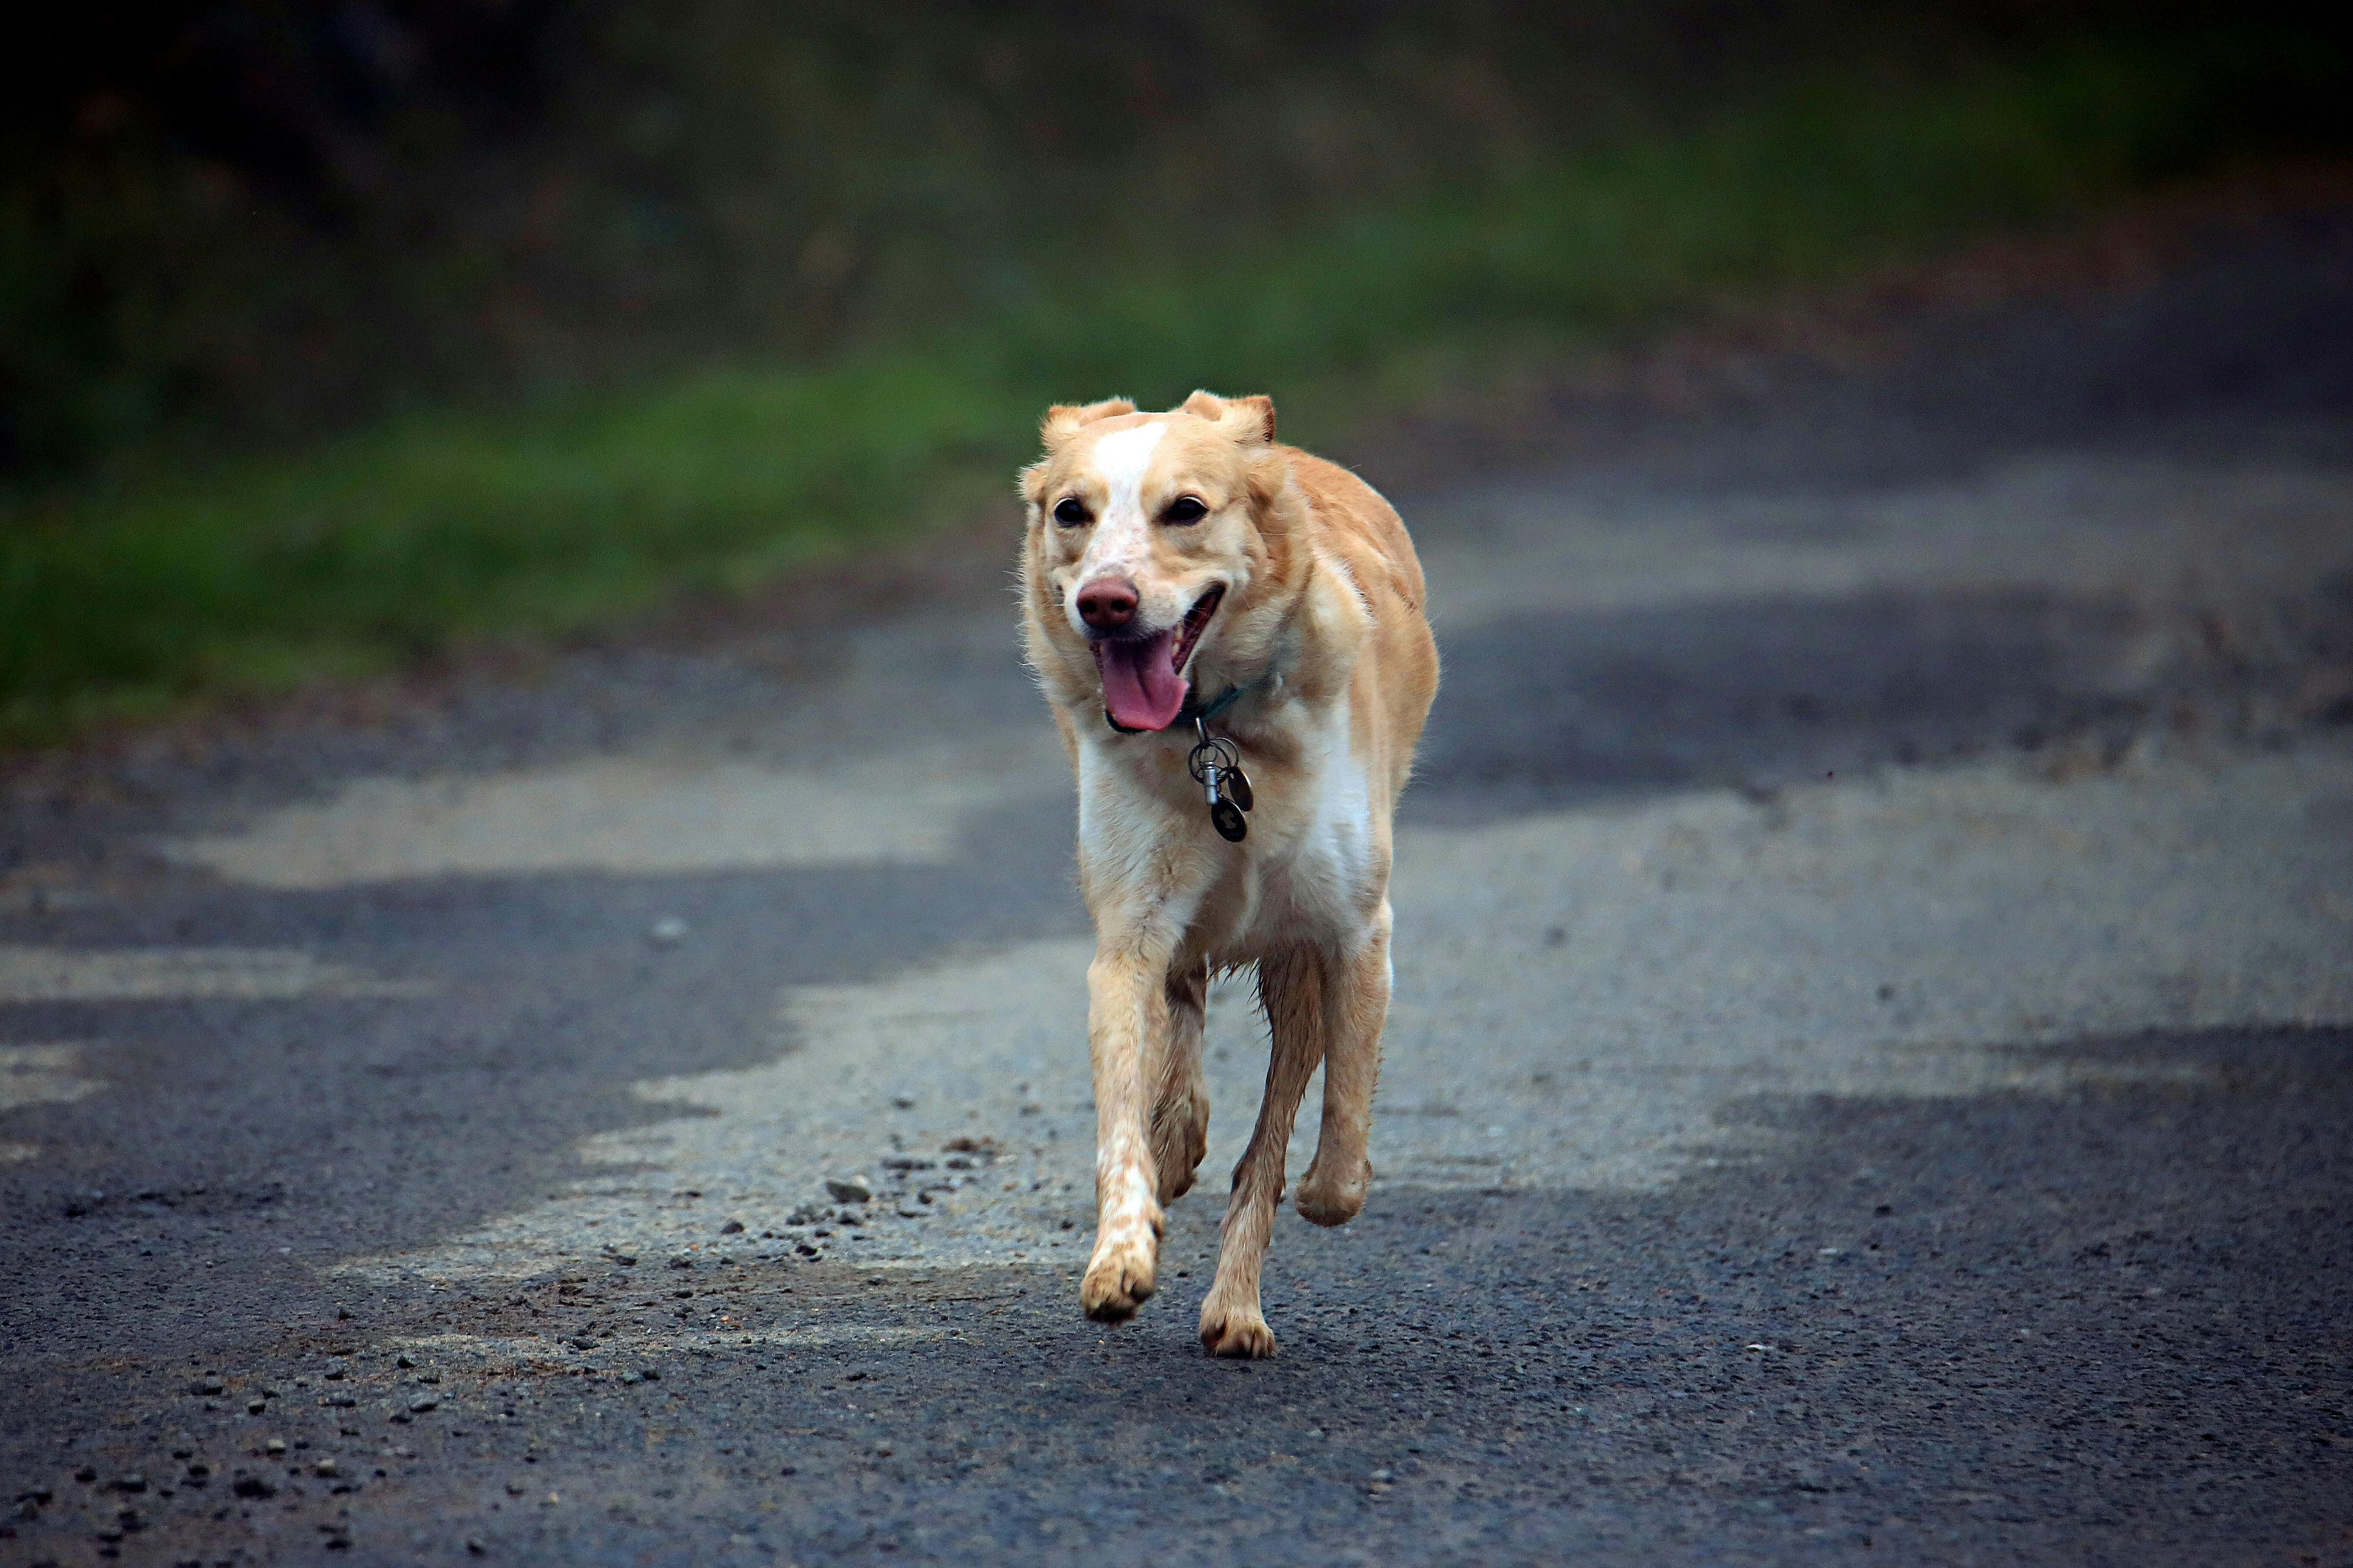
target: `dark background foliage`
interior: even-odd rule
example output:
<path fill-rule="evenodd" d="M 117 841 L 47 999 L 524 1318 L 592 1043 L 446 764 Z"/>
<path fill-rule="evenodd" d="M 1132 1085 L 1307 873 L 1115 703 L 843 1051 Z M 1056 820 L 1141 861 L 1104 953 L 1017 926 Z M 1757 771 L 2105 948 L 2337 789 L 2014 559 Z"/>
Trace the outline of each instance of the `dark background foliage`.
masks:
<path fill-rule="evenodd" d="M 17 21 L 0 68 L 0 470 L 21 483 L 86 470 L 120 451 L 295 443 L 405 405 L 575 385 L 709 359 L 804 359 L 981 308 L 1021 307 L 1077 274 L 1175 256 L 1367 199 L 1482 178 L 1598 139 L 1691 121 L 1798 74 L 1915 71 L 2094 31 L 2211 56 L 2204 143 L 2337 138 L 2347 95 L 2326 90 L 2341 56 L 2276 45 L 2286 13 L 1995 0 L 1926 5 L 1859 0 L 1385 4 L 1112 3 L 648 0 L 185 0 L 174 4 L 39 6 Z"/>

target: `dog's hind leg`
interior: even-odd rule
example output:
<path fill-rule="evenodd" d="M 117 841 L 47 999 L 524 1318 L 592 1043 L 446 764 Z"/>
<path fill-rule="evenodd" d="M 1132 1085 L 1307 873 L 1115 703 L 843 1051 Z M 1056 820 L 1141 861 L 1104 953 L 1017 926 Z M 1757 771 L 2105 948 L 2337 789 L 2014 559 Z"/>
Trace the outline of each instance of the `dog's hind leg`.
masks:
<path fill-rule="evenodd" d="M 1385 900 L 1359 951 L 1334 966 L 1328 999 L 1330 1027 L 1325 1051 L 1322 1120 L 1317 1151 L 1298 1189 L 1294 1204 L 1302 1216 L 1324 1226 L 1343 1225 L 1361 1212 L 1370 1174 L 1367 1143 L 1390 989 L 1390 908 Z"/>
<path fill-rule="evenodd" d="M 1258 1358 L 1272 1354 L 1276 1342 L 1261 1311 L 1261 1270 L 1284 1183 L 1284 1163 L 1294 1118 L 1307 1083 L 1323 1054 L 1325 1031 L 1325 963 L 1314 949 L 1301 948 L 1260 962 L 1259 990 L 1270 1023 L 1271 1047 L 1265 1093 L 1252 1136 L 1234 1173 L 1233 1186 L 1223 1225 L 1216 1278 L 1201 1310 L 1199 1338 L 1214 1355 Z"/>
<path fill-rule="evenodd" d="M 1163 1223 L 1156 1171 L 1148 1135 L 1149 1088 L 1158 1080 L 1169 1035 L 1169 1000 L 1165 955 L 1127 946 L 1101 945 L 1090 970 L 1090 1043 L 1098 1121 L 1096 1180 L 1099 1226 L 1093 1254 L 1082 1283 L 1082 1307 L 1092 1318 L 1114 1321 L 1131 1316 L 1155 1289 L 1157 1251 Z"/>
<path fill-rule="evenodd" d="M 1206 1152 L 1209 1103 L 1202 1079 L 1201 1048 L 1208 974 L 1206 963 L 1171 974 L 1167 983 L 1168 1036 L 1155 1093 L 1150 1139 L 1157 1173 L 1158 1197 L 1165 1205 L 1193 1187 L 1198 1164 Z"/>

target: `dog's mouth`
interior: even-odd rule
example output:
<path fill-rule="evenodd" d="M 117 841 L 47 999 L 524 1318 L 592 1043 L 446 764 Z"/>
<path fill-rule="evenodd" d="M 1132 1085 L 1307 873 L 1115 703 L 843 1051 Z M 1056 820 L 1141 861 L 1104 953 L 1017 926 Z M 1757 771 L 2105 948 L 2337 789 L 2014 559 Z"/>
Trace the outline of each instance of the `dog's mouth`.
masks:
<path fill-rule="evenodd" d="M 1214 586 L 1198 599 L 1176 626 L 1151 635 L 1098 639 L 1091 643 L 1099 667 L 1106 712 L 1113 722 L 1124 730 L 1155 731 L 1166 729 L 1182 710 L 1188 690 L 1184 668 L 1223 595 L 1223 585 Z"/>

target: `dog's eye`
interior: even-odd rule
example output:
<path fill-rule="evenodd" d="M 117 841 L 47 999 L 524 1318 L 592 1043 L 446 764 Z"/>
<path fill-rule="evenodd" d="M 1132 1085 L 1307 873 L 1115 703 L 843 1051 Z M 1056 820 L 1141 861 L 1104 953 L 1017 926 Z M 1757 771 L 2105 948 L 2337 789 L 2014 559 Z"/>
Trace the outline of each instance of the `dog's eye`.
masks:
<path fill-rule="evenodd" d="M 1189 524 L 1199 521 L 1206 515 L 1208 508 L 1199 498 L 1188 495 L 1181 497 L 1170 504 L 1163 514 L 1165 521 L 1176 524 Z"/>
<path fill-rule="evenodd" d="M 1057 503 L 1052 514 L 1059 524 L 1070 527 L 1083 525 L 1091 520 L 1083 503 L 1077 497 L 1067 497 Z"/>

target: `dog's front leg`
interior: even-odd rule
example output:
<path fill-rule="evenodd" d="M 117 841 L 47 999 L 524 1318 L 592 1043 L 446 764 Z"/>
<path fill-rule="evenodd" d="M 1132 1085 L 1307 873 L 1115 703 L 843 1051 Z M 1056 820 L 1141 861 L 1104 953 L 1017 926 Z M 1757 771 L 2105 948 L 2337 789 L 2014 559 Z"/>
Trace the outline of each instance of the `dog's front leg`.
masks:
<path fill-rule="evenodd" d="M 1096 1246 L 1082 1285 L 1082 1305 L 1091 1318 L 1115 1321 L 1131 1316 L 1155 1290 L 1157 1250 L 1162 1226 L 1157 1164 L 1148 1134 L 1152 1091 L 1162 1075 L 1162 1058 L 1168 1047 L 1168 955 L 1130 935 L 1101 939 L 1089 974 L 1090 1043 L 1098 1122 L 1096 1181 L 1099 1216 Z"/>

